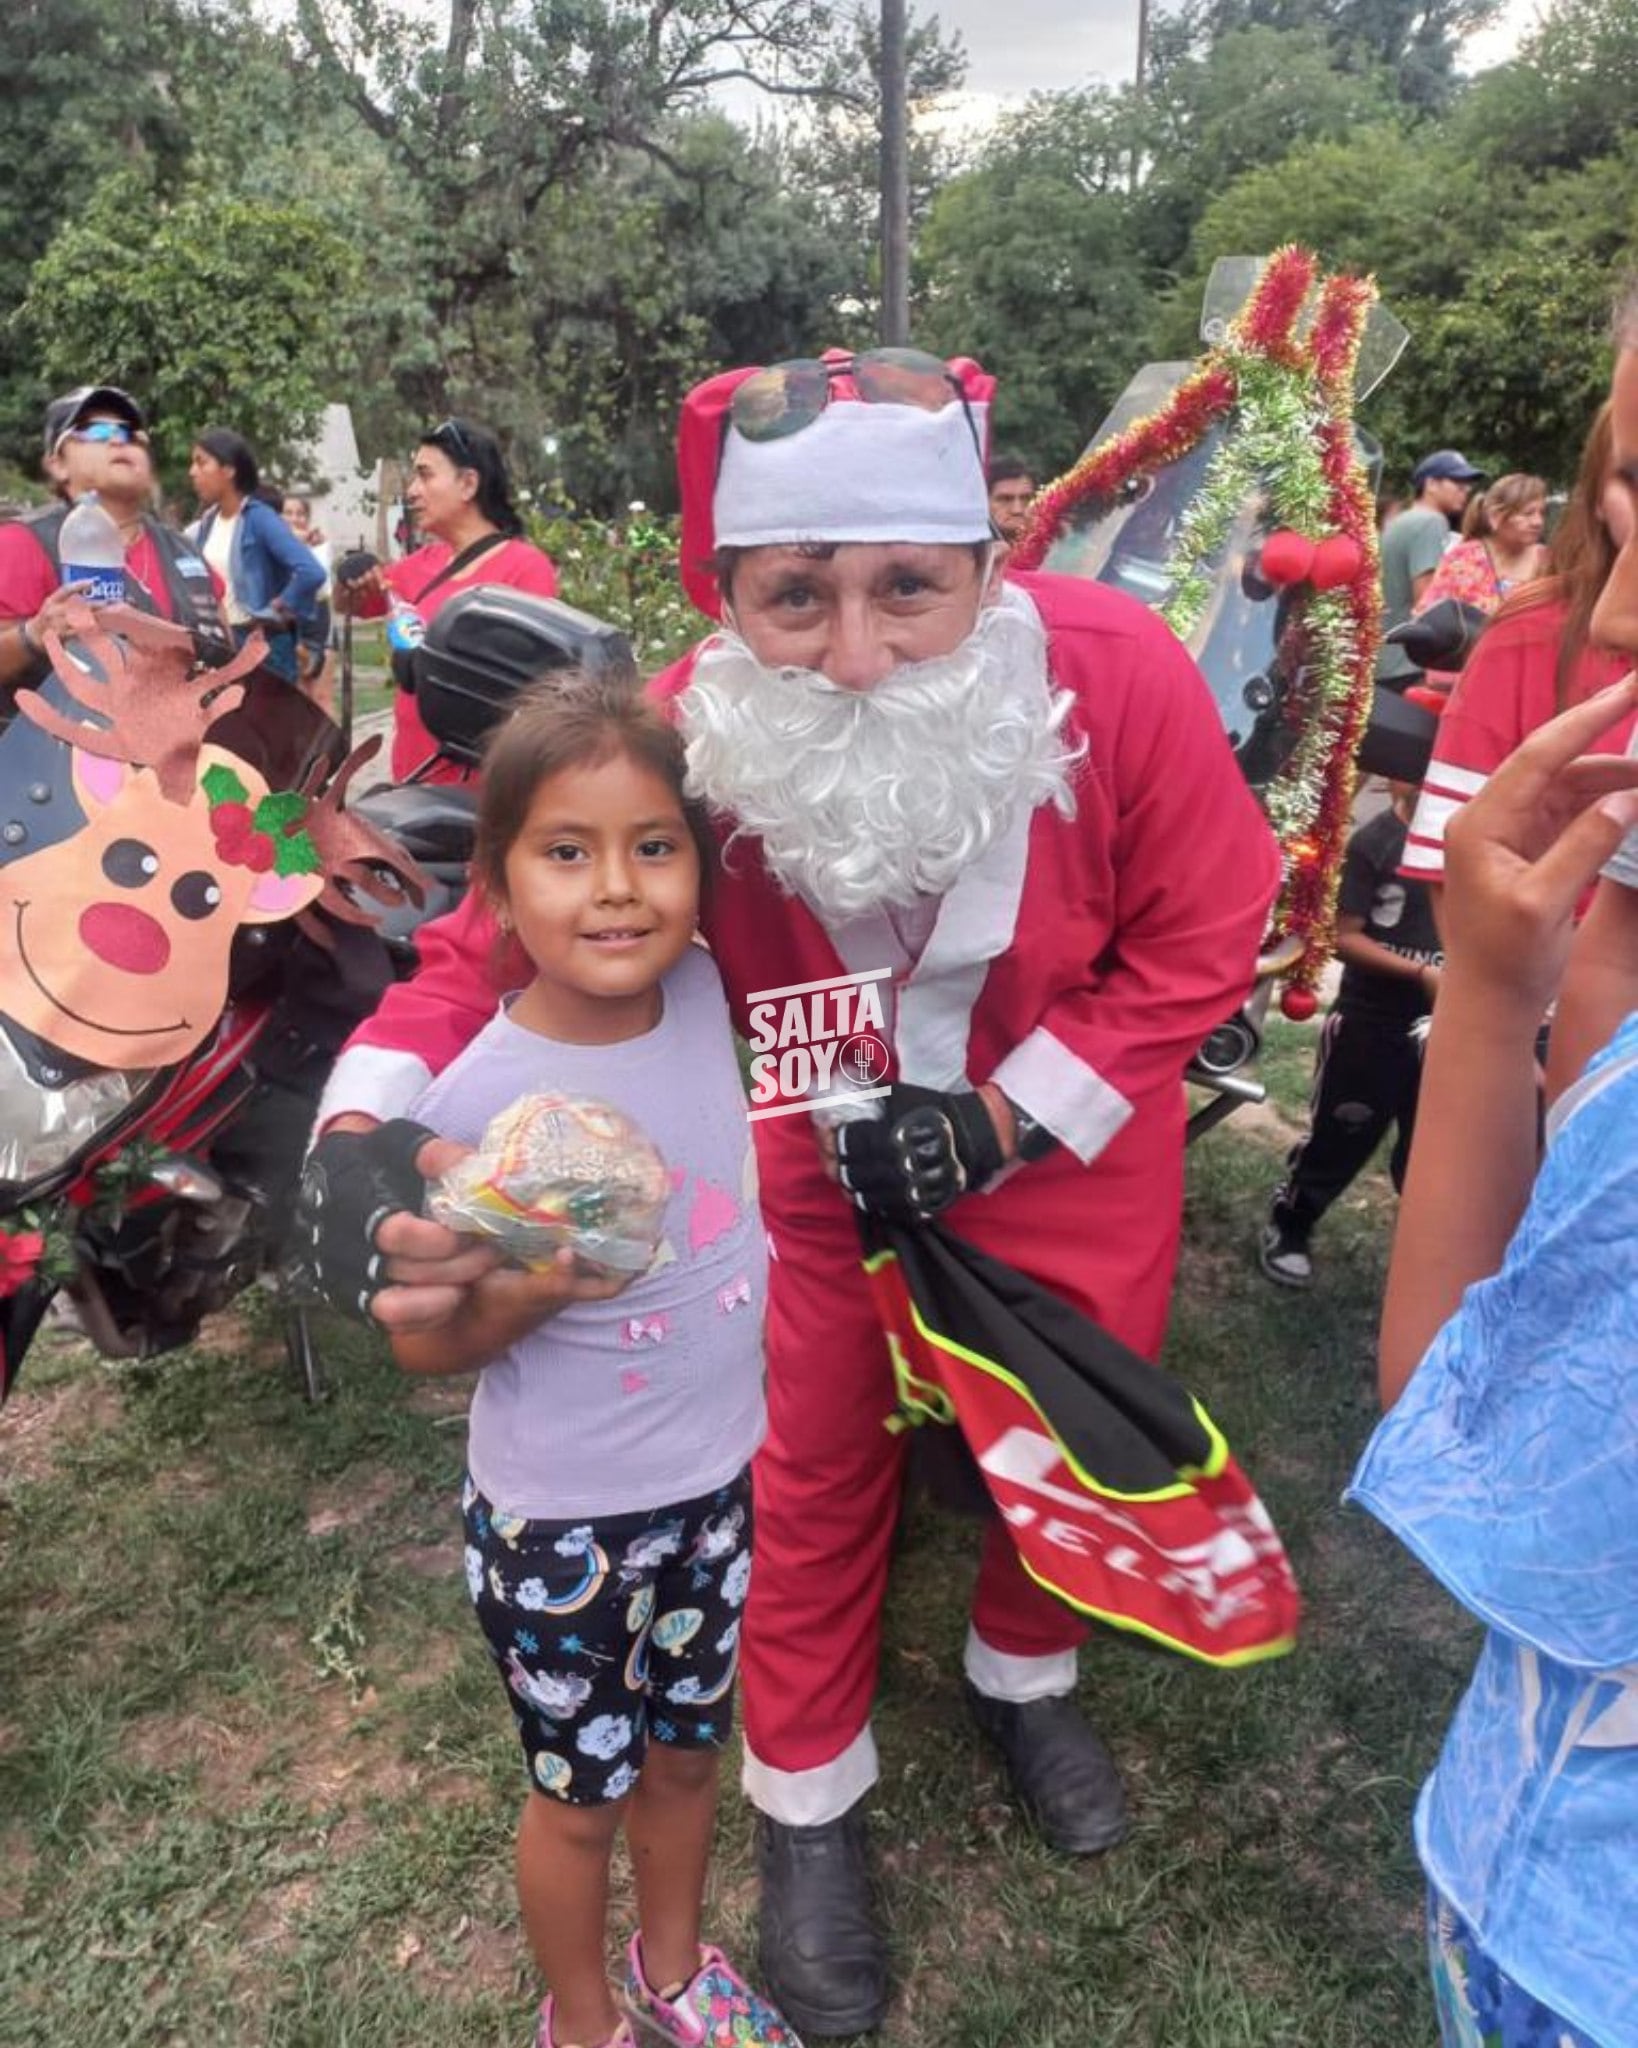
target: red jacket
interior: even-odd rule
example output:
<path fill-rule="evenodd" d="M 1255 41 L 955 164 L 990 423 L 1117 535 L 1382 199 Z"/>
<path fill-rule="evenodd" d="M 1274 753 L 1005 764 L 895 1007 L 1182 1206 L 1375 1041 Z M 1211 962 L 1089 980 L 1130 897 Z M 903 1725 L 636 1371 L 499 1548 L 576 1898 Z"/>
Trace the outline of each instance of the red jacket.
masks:
<path fill-rule="evenodd" d="M 1045 806 L 985 853 L 942 900 L 932 934 L 912 969 L 883 918 L 863 918 L 831 931 L 771 879 L 752 844 L 740 841 L 710 890 L 706 926 L 741 1031 L 750 994 L 887 966 L 897 971 L 891 1045 L 901 1077 L 942 1089 L 992 1080 L 1068 1148 L 960 1207 L 1004 1222 L 1030 1192 L 1076 1207 L 1075 1238 L 1102 1227 L 1080 1203 L 1104 1207 L 1097 1191 L 1151 1212 L 1128 1246 L 1130 1259 L 1168 1287 L 1181 1179 L 1182 1071 L 1191 1054 L 1247 995 L 1280 870 L 1276 844 L 1234 761 L 1214 705 L 1188 654 L 1159 618 L 1099 584 L 1047 575 L 1018 576 L 1048 629 L 1053 684 L 1076 699 L 1069 731 L 1087 742 L 1072 820 Z M 475 897 L 421 933 L 422 968 L 352 1038 L 333 1075 L 321 1113 L 399 1114 L 493 1013 L 495 925 Z M 758 1124 L 770 1220 L 818 1164 L 805 1116 Z M 1119 1335 L 1146 1351 L 1159 1340 L 1152 1311 L 1111 1320 Z M 1028 1268 L 1015 1222 L 999 1239 L 973 1228 L 974 1240 Z M 655 682 L 662 696 L 687 688 L 688 660 Z M 1102 1172 L 1082 1170 L 1119 1140 Z M 1110 1317 L 1108 1299 L 1083 1304 Z"/>

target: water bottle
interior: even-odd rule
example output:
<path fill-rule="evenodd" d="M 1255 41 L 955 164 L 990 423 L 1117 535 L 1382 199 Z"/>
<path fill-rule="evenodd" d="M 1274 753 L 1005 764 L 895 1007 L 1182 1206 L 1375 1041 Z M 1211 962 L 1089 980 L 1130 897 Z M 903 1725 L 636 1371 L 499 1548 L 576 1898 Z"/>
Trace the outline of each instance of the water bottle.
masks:
<path fill-rule="evenodd" d="M 391 592 L 386 623 L 386 638 L 393 653 L 408 657 L 422 644 L 426 630 L 426 623 L 419 611 L 400 595 Z"/>
<path fill-rule="evenodd" d="M 96 492 L 88 492 L 73 505 L 61 527 L 59 541 L 62 580 L 65 584 L 82 583 L 90 585 L 85 594 L 93 604 L 121 603 L 126 595 L 125 546 L 118 526 L 102 505 Z"/>

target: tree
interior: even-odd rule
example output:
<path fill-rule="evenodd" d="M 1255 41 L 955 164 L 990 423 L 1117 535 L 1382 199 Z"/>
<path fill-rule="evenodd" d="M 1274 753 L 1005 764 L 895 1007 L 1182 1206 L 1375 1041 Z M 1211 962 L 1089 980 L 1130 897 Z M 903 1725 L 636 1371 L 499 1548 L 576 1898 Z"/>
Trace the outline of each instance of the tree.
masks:
<path fill-rule="evenodd" d="M 25 0 L 6 9 L 5 61 L 0 70 L 0 313 L 9 314 L 24 295 L 29 271 L 60 227 L 88 201 L 99 180 L 121 165 L 145 165 L 163 179 L 187 156 L 187 136 L 169 88 L 170 70 L 191 29 L 182 10 L 162 0 Z M 37 464 L 40 405 L 47 391 L 23 333 L 0 319 L 0 445 L 33 468 Z"/>
<path fill-rule="evenodd" d="M 673 502 L 672 450 L 677 405 L 689 384 L 725 363 L 774 360 L 809 351 L 831 323 L 833 306 L 849 287 L 845 254 L 816 212 L 790 194 L 775 140 L 753 138 L 719 115 L 698 115 L 665 130 L 667 163 L 627 159 L 544 206 L 522 263 L 522 289 L 528 301 L 528 428 L 519 439 L 531 462 L 543 432 L 555 438 L 562 478 L 574 498 L 613 510 L 635 496 L 661 506 Z M 510 400 L 515 419 L 520 393 L 514 384 Z"/>
<path fill-rule="evenodd" d="M 818 81 L 820 93 L 787 143 L 789 179 L 827 223 L 847 272 L 847 296 L 858 305 L 845 334 L 839 331 L 826 339 L 867 345 L 876 336 L 880 286 L 879 251 L 879 150 L 882 110 L 880 25 L 875 5 L 854 4 Z M 906 54 L 908 114 L 909 200 L 912 244 L 928 219 L 936 195 L 956 170 L 956 151 L 930 121 L 942 101 L 962 87 L 968 64 L 960 38 L 947 35 L 936 17 L 920 20 L 910 17 Z"/>
<path fill-rule="evenodd" d="M 77 217 L 63 226 L 33 270 L 19 318 L 46 376 L 59 385 L 83 381 L 93 360 L 97 375 L 131 387 L 149 409 L 160 472 L 174 481 L 184 466 L 193 435 L 208 423 L 230 423 L 275 461 L 316 427 L 339 344 L 339 310 L 358 269 L 352 249 L 307 205 L 238 198 L 206 188 L 167 204 L 140 171 L 120 171 L 106 178 Z"/>
<path fill-rule="evenodd" d="M 489 389 L 526 328 L 518 292 L 519 258 L 543 209 L 581 191 L 619 155 L 630 153 L 681 171 L 665 140 L 666 121 L 696 106 L 712 85 L 745 78 L 777 94 L 811 94 L 830 17 L 825 0 L 574 0 L 574 4 L 527 5 L 518 0 L 451 0 L 446 34 L 439 41 L 424 11 L 366 0 L 297 0 L 298 49 L 389 154 L 399 175 L 420 197 L 434 254 L 429 299 L 439 357 L 431 375 L 416 379 L 416 396 L 425 411 L 459 387 Z"/>
<path fill-rule="evenodd" d="M 1439 112 L 1453 100 L 1459 87 L 1458 62 L 1463 39 L 1498 15 L 1503 0 L 1186 0 L 1185 6 L 1157 21 L 1151 41 L 1151 70 L 1156 81 L 1163 83 L 1178 64 L 1207 58 L 1230 36 L 1257 29 L 1308 34 L 1324 43 L 1335 69 L 1385 75 L 1396 103 L 1422 116 Z"/>
<path fill-rule="evenodd" d="M 1131 158 L 1131 107 L 1122 97 L 1091 91 L 1036 100 L 1003 127 L 972 169 L 946 186 L 932 207 L 920 249 L 921 333 L 946 352 L 975 353 L 999 379 L 994 426 L 997 445 L 1019 447 L 1031 461 L 1051 471 L 1072 459 L 1139 361 L 1151 313 L 1155 278 L 1134 233 L 1137 217 L 1124 187 Z"/>

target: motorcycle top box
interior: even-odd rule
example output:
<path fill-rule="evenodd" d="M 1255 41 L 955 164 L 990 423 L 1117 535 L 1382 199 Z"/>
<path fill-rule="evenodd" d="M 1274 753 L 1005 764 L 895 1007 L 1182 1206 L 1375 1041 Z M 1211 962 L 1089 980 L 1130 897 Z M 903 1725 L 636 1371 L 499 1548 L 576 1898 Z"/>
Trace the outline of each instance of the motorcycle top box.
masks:
<path fill-rule="evenodd" d="M 592 673 L 633 669 L 629 640 L 615 628 L 561 601 L 533 596 L 499 585 L 481 585 L 458 595 L 440 608 L 411 664 L 419 713 L 445 756 L 468 766 L 477 762 L 487 735 L 508 709 L 519 690 L 554 670 L 577 667 Z"/>

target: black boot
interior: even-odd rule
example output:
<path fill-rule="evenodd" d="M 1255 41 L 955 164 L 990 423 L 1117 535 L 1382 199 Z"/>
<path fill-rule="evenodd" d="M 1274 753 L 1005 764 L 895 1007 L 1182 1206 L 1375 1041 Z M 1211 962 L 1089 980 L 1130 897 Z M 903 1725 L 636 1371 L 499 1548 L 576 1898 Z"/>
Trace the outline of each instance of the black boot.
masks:
<path fill-rule="evenodd" d="M 810 2038 L 840 2037 L 870 2031 L 882 2024 L 887 2004 L 887 1959 L 885 1938 L 875 1911 L 869 1861 L 864 1797 L 837 1820 L 814 1826 L 791 1826 L 759 1817 L 760 1930 L 759 1961 L 764 1986 L 799 2033 Z"/>
<path fill-rule="evenodd" d="M 1081 1715 L 1071 1696 L 1055 1697 L 1022 1704 L 998 1700 L 981 1692 L 968 1680 L 964 1689 L 974 1722 L 999 1750 L 1018 1798 L 1048 1845 L 1073 1855 L 1093 1855 L 1115 1846 L 1128 1832 L 1128 1812 L 1118 1772 L 1105 1746 Z"/>

